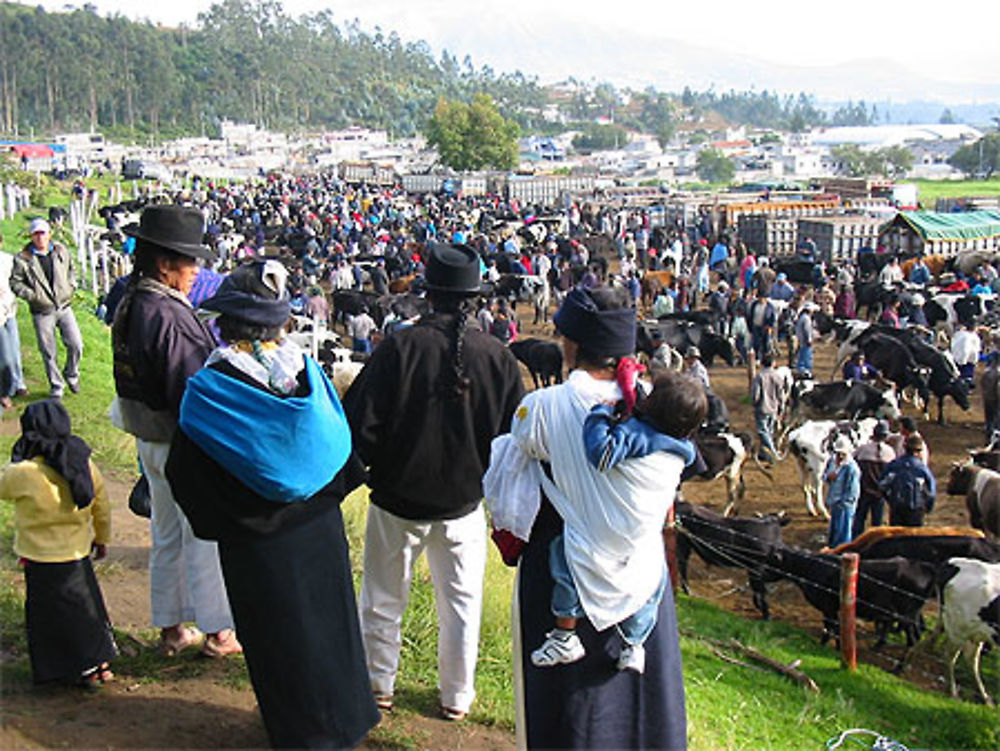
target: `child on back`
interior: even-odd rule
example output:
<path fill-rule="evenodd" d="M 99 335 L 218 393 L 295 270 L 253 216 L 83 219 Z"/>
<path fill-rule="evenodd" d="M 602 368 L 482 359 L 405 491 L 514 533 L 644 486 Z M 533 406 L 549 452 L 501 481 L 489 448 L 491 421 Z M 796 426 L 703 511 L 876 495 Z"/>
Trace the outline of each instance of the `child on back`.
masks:
<path fill-rule="evenodd" d="M 686 466 L 694 461 L 697 452 L 689 438 L 705 419 L 707 404 L 703 387 L 695 379 L 668 370 L 656 377 L 652 393 L 641 402 L 627 419 L 619 419 L 612 405 L 596 405 L 584 421 L 583 436 L 588 459 L 599 472 L 613 471 L 618 464 L 643 457 L 657 451 L 665 451 L 680 457 Z M 557 627 L 548 633 L 546 640 L 531 656 L 532 663 L 539 668 L 574 662 L 584 657 L 585 649 L 575 631 L 578 619 L 585 614 L 565 557 L 563 536 L 559 535 L 553 540 L 550 552 L 550 567 L 554 581 L 552 607 Z M 630 669 L 642 674 L 645 664 L 644 642 L 656 624 L 656 617 L 666 580 L 666 568 L 658 590 L 639 610 L 616 625 L 624 644 L 617 665 L 619 670 Z M 662 488 L 662 513 L 654 516 L 662 527 L 677 490 L 676 486 Z"/>

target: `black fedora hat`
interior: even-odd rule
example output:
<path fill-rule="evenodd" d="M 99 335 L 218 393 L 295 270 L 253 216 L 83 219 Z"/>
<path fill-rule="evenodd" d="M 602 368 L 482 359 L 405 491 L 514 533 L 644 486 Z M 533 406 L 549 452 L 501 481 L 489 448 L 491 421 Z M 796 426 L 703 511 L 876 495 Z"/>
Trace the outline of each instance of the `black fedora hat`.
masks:
<path fill-rule="evenodd" d="M 122 229 L 126 234 L 154 245 L 186 256 L 210 260 L 215 258 L 213 251 L 202 242 L 205 229 L 205 220 L 203 214 L 197 208 L 172 205 L 155 205 L 143 210 L 138 224 L 130 224 Z"/>
<path fill-rule="evenodd" d="M 425 273 L 425 288 L 429 290 L 440 291 L 471 295 L 483 293 L 484 289 L 481 276 L 479 255 L 472 247 L 462 244 L 443 244 L 439 243 L 431 246 Z"/>

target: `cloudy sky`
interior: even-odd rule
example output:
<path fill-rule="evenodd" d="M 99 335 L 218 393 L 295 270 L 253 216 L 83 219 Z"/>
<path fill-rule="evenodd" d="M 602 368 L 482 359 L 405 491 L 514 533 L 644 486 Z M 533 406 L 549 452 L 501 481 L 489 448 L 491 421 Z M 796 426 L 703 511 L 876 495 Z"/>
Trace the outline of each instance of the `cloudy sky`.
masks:
<path fill-rule="evenodd" d="M 405 41 L 426 40 L 436 52 L 445 47 L 461 59 L 468 53 L 477 65 L 488 64 L 497 71 L 522 70 L 545 83 L 573 75 L 582 80 L 606 80 L 635 87 L 650 85 L 669 90 L 677 83 L 704 87 L 798 91 L 813 71 L 817 87 L 839 89 L 843 98 L 874 95 L 886 86 L 904 89 L 918 80 L 945 82 L 962 89 L 962 99 L 996 98 L 1000 52 L 995 30 L 1000 27 L 1000 1 L 972 0 L 959 11 L 943 7 L 856 0 L 816 3 L 787 0 L 694 2 L 657 0 L 365 0 L 283 0 L 284 11 L 294 16 L 329 8 L 338 24 L 357 18 L 364 29 L 396 30 Z M 192 0 L 140 4 L 131 0 L 91 0 L 101 14 L 114 13 L 171 24 L 196 24 L 197 14 L 212 3 Z M 66 3 L 41 0 L 50 11 L 66 7 Z M 835 85 L 825 80 L 832 68 Z"/>

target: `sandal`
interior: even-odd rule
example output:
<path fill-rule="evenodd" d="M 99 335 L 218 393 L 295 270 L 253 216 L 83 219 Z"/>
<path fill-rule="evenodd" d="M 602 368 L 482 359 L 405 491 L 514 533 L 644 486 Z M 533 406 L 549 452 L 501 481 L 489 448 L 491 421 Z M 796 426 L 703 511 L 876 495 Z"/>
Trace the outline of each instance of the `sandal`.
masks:
<path fill-rule="evenodd" d="M 96 691 L 104 684 L 115 679 L 108 663 L 102 663 L 101 665 L 93 667 L 81 673 L 75 684 L 78 687 L 88 691 Z"/>
<path fill-rule="evenodd" d="M 236 637 L 235 632 L 231 629 L 226 629 L 215 634 L 211 634 L 207 636 L 201 650 L 201 654 L 207 657 L 214 658 L 219 658 L 234 654 L 241 654 L 243 650 L 242 646 Z"/>
<path fill-rule="evenodd" d="M 440 715 L 442 719 L 451 722 L 460 722 L 466 719 L 468 712 L 449 707 L 442 706 L 440 708 Z"/>
<path fill-rule="evenodd" d="M 385 712 L 389 712 L 393 710 L 393 698 L 392 694 L 389 694 L 374 692 L 374 697 L 375 703 L 378 709 Z"/>
<path fill-rule="evenodd" d="M 203 640 L 204 636 L 198 629 L 191 627 L 181 627 L 179 636 L 171 637 L 161 634 L 161 638 L 159 646 L 159 651 L 166 657 L 174 657 L 184 650 L 197 645 Z"/>

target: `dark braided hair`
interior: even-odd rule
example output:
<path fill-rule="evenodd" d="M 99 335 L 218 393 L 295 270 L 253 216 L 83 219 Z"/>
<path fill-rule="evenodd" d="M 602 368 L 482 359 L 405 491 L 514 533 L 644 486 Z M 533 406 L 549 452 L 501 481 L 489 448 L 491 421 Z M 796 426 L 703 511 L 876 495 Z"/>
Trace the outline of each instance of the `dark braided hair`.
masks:
<path fill-rule="evenodd" d="M 428 297 L 435 311 L 455 315 L 451 335 L 451 343 L 452 367 L 450 372 L 445 371 L 438 386 L 439 394 L 448 399 L 457 399 L 463 397 L 470 389 L 471 381 L 465 372 L 464 357 L 464 342 L 467 325 L 474 299 L 465 294 L 455 293 L 439 290 L 428 290 Z"/>

